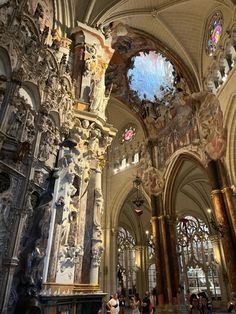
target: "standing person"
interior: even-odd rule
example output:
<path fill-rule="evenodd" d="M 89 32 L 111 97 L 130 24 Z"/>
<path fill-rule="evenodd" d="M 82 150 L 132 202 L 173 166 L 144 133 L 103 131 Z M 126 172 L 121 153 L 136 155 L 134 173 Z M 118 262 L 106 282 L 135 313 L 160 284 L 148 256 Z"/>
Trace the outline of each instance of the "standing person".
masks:
<path fill-rule="evenodd" d="M 202 314 L 212 314 L 211 308 L 209 307 L 208 298 L 205 292 L 201 292 L 199 295 L 199 307 L 200 309 Z"/>
<path fill-rule="evenodd" d="M 157 303 L 156 300 L 156 296 L 154 292 L 154 289 L 151 289 L 150 292 L 150 301 L 152 305 L 152 313 L 155 313 L 156 303 Z"/>
<path fill-rule="evenodd" d="M 186 302 L 189 307 L 190 305 L 190 300 L 191 294 L 189 289 L 187 289 L 186 294 Z"/>
<path fill-rule="evenodd" d="M 236 292 L 233 292 L 232 294 L 232 298 L 228 306 L 227 311 L 227 312 L 232 313 L 236 313 Z"/>
<path fill-rule="evenodd" d="M 199 307 L 199 301 L 196 294 L 192 294 L 190 298 L 190 305 L 189 314 L 201 314 L 201 311 Z"/>
<path fill-rule="evenodd" d="M 118 314 L 119 312 L 119 304 L 118 295 L 119 294 L 115 293 L 111 296 L 113 297 L 108 301 L 107 306 L 109 309 L 111 314 Z"/>
<path fill-rule="evenodd" d="M 124 314 L 125 312 L 125 299 L 123 295 L 121 295 L 119 299 L 119 304 L 120 310 L 119 314 Z"/>
<path fill-rule="evenodd" d="M 139 308 L 141 304 L 141 301 L 138 293 L 136 293 L 133 299 L 132 306 L 132 314 L 140 314 Z"/>
<path fill-rule="evenodd" d="M 144 299 L 143 299 L 141 304 L 142 308 L 142 313 L 145 314 L 150 314 L 150 302 L 149 293 L 150 292 L 146 291 Z"/>
<path fill-rule="evenodd" d="M 106 314 L 110 314 L 111 313 L 110 310 L 110 305 L 109 307 L 108 303 L 112 298 L 112 296 L 111 294 L 108 302 L 106 302 L 105 301 L 106 307 Z"/>

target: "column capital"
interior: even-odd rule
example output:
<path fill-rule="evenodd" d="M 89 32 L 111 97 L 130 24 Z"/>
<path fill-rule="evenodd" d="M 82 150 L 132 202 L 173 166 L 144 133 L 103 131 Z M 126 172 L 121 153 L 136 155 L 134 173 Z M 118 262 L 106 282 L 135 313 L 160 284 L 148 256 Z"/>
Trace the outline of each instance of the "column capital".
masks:
<path fill-rule="evenodd" d="M 215 189 L 211 191 L 211 196 L 218 194 L 222 195 L 221 194 L 221 190 L 219 189 Z"/>

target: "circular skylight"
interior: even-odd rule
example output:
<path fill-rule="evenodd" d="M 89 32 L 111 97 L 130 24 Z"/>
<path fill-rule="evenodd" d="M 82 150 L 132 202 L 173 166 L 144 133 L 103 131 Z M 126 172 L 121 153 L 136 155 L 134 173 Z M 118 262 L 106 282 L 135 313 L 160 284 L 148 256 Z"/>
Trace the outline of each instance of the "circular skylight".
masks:
<path fill-rule="evenodd" d="M 128 77 L 129 87 L 132 92 L 134 96 L 138 97 L 141 101 L 146 100 L 155 101 L 157 97 L 159 100 L 163 99 L 167 92 L 171 91 L 173 89 L 174 79 L 174 68 L 172 64 L 161 54 L 155 51 L 151 51 L 147 52 L 140 52 L 139 55 L 134 56 L 131 60 L 131 66 L 127 73 Z"/>

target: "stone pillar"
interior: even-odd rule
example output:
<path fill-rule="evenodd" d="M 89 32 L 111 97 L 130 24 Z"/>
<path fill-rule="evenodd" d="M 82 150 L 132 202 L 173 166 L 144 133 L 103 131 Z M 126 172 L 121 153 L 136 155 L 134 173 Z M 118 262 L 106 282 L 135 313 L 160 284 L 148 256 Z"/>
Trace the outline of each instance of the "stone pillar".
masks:
<path fill-rule="evenodd" d="M 95 170 L 95 181 L 94 192 L 95 196 L 94 201 L 94 208 L 93 229 L 92 242 L 91 255 L 92 261 L 91 259 L 90 278 L 90 284 L 94 284 L 97 285 L 98 283 L 98 276 L 99 268 L 101 261 L 101 257 L 104 249 L 103 248 L 102 241 L 101 220 L 103 212 L 103 199 L 101 183 L 101 170 L 98 164 Z"/>
<path fill-rule="evenodd" d="M 79 214 L 77 223 L 78 225 L 77 241 L 77 245 L 80 249 L 80 251 L 77 256 L 76 261 L 75 267 L 74 282 L 77 284 L 82 283 L 82 267 L 84 252 L 84 239 L 86 220 L 87 199 L 88 195 L 87 190 L 89 182 L 90 172 L 90 170 L 88 162 L 84 160 L 84 161 L 81 168 L 83 172 L 81 185 L 80 194 L 80 200 L 78 204 L 79 208 Z"/>
<path fill-rule="evenodd" d="M 160 232 L 161 246 L 164 264 L 163 267 L 163 269 L 165 269 L 164 283 L 166 290 L 165 299 L 165 303 L 167 303 L 171 304 L 172 302 L 172 286 L 173 282 L 171 279 L 170 269 L 169 252 L 169 244 L 167 241 L 167 236 L 166 221 L 166 217 L 165 215 L 161 215 L 157 218 L 159 219 L 160 228 Z"/>
<path fill-rule="evenodd" d="M 157 297 L 159 306 L 164 305 L 165 301 L 164 293 L 164 289 L 163 268 L 163 263 L 161 246 L 160 231 L 158 216 L 160 214 L 161 208 L 161 197 L 152 195 L 151 197 L 152 213 L 152 220 L 151 218 L 152 228 L 153 238 L 155 255 L 156 273 L 157 293 L 158 293 Z"/>
<path fill-rule="evenodd" d="M 175 217 L 166 217 L 167 242 L 168 246 L 167 253 L 168 251 L 169 259 L 169 266 L 171 277 L 171 282 L 172 300 L 174 304 L 180 303 L 180 299 L 178 301 L 179 293 L 181 293 L 180 288 L 179 269 L 179 265 L 178 261 L 179 257 L 177 254 L 177 243 L 176 238 L 177 240 L 176 229 L 176 221 Z"/>
<path fill-rule="evenodd" d="M 216 263 L 217 270 L 219 275 L 219 279 L 221 290 L 221 301 L 226 305 L 229 299 L 230 294 L 229 292 L 228 277 L 226 273 L 225 266 L 225 261 L 222 250 L 222 247 L 219 236 L 217 235 L 210 235 L 209 240 L 210 238 L 211 242 L 213 245 L 214 254 Z"/>
<path fill-rule="evenodd" d="M 229 221 L 226 213 L 227 211 L 224 201 L 224 198 L 221 191 L 219 170 L 218 165 L 218 161 L 211 160 L 208 165 L 208 173 L 211 181 L 212 187 L 211 197 L 212 201 L 215 219 L 217 224 L 220 228 L 223 234 L 221 239 L 227 268 L 230 287 L 230 291 L 236 291 L 236 252 L 231 232 L 230 227 Z"/>
<path fill-rule="evenodd" d="M 110 257 L 111 258 L 109 266 L 110 278 L 110 294 L 116 292 L 117 284 L 117 277 L 113 275 L 116 274 L 117 270 L 117 252 L 116 250 L 117 246 L 117 242 L 118 230 L 114 228 L 113 227 L 110 231 L 111 235 L 110 248 L 111 252 Z"/>
<path fill-rule="evenodd" d="M 55 222 L 56 218 L 57 207 L 55 205 L 56 202 L 58 197 L 59 187 L 59 180 L 56 180 L 54 190 L 54 196 L 52 202 L 53 206 L 52 207 L 51 218 L 50 223 L 48 240 L 47 244 L 46 253 L 44 261 L 43 278 L 42 282 L 44 283 L 47 282 L 47 278 L 49 269 L 49 265 L 50 261 L 51 250 L 53 246 L 53 242 L 55 241 L 55 234 L 54 229 L 56 226 Z M 62 152 L 63 151 L 59 151 L 59 159 L 61 158 Z"/>
<path fill-rule="evenodd" d="M 232 191 L 230 187 L 229 186 L 227 174 L 225 167 L 222 161 L 219 160 L 217 163 L 218 163 L 218 167 L 221 184 L 221 188 L 224 200 L 224 201 L 227 211 L 226 211 L 233 240 L 234 245 L 236 248 L 236 210 L 234 207 L 232 199 Z"/>

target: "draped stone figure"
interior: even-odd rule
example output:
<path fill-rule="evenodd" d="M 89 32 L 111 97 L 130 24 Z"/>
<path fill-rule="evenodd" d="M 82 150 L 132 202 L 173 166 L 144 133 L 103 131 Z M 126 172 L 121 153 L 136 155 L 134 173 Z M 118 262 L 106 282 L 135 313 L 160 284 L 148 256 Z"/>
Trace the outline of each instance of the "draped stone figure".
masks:
<path fill-rule="evenodd" d="M 104 202 L 102 193 L 101 189 L 95 188 L 95 192 L 94 190 L 95 196 L 95 205 L 94 220 L 94 224 L 99 230 L 101 227 L 101 218 L 103 211 L 103 202 Z"/>
<path fill-rule="evenodd" d="M 100 111 L 103 106 L 103 100 L 105 96 L 105 86 L 104 75 L 101 79 L 97 80 L 95 78 L 92 80 L 90 92 L 90 111 L 95 112 Z"/>

